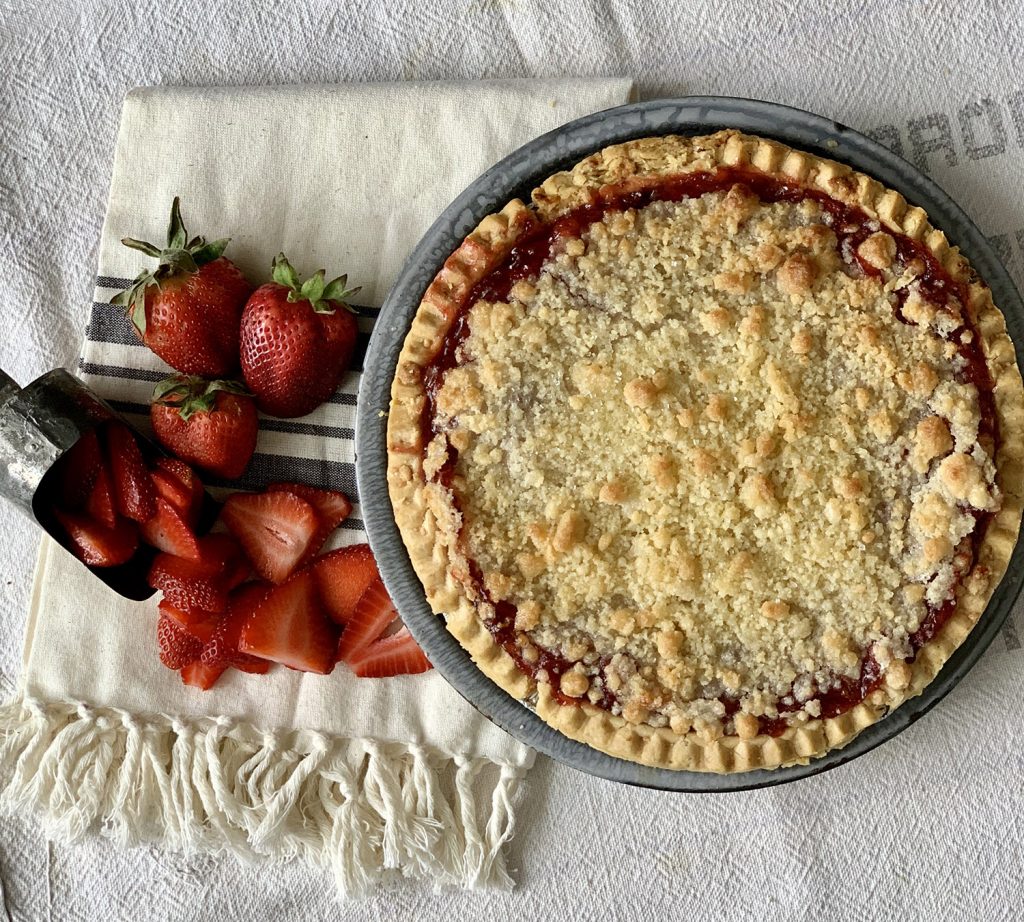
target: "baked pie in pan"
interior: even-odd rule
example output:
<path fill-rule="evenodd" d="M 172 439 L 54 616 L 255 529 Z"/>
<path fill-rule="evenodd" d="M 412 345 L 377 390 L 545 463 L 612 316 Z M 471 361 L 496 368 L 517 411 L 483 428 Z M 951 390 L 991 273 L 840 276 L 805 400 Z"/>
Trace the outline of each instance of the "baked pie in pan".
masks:
<path fill-rule="evenodd" d="M 727 130 L 707 137 L 650 137 L 603 149 L 482 221 L 452 254 L 424 295 L 398 361 L 388 424 L 389 486 L 397 522 L 430 604 L 485 673 L 564 734 L 616 756 L 659 767 L 725 772 L 800 763 L 841 745 L 927 685 L 976 623 L 1007 566 L 1020 525 L 1024 391 L 1003 319 L 983 282 L 922 211 L 864 174 L 772 141 Z"/>

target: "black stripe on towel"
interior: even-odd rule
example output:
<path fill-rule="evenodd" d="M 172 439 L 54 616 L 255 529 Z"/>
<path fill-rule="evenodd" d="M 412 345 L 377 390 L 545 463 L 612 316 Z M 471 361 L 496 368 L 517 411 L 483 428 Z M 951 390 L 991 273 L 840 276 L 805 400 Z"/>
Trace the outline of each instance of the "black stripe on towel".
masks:
<path fill-rule="evenodd" d="M 103 364 L 80 360 L 78 366 L 80 371 L 84 374 L 127 380 L 146 381 L 155 383 L 162 380 L 171 373 L 167 371 L 143 369 Z M 148 412 L 148 407 L 144 407 L 140 412 Z"/>
<path fill-rule="evenodd" d="M 85 374 L 125 380 L 131 380 L 157 382 L 170 375 L 172 371 L 159 371 L 135 368 L 91 362 L 80 360 L 78 364 L 79 371 Z M 338 391 L 325 402 L 339 405 L 355 406 L 356 402 L 356 394 Z M 147 407 L 143 412 L 149 412 Z M 130 410 L 126 412 L 135 412 Z"/>
<path fill-rule="evenodd" d="M 102 276 L 96 276 L 96 287 L 110 289 L 119 289 L 123 290 L 128 288 L 135 280 L 116 277 Z"/>
<path fill-rule="evenodd" d="M 352 428 L 300 422 L 269 417 L 260 417 L 259 430 L 352 441 L 354 440 L 354 432 Z M 119 413 L 128 414 L 149 415 L 150 409 L 148 404 L 112 399 L 108 399 L 107 403 Z"/>

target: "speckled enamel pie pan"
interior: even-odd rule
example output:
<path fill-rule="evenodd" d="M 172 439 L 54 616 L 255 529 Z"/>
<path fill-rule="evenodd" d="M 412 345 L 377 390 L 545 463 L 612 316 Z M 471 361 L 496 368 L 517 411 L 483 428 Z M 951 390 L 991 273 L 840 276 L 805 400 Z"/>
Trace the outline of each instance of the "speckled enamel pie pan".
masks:
<path fill-rule="evenodd" d="M 1024 302 L 980 230 L 952 200 L 918 170 L 877 143 L 840 124 L 806 112 L 766 102 L 720 97 L 692 97 L 630 104 L 581 118 L 526 144 L 473 182 L 440 216 L 413 251 L 386 300 L 370 341 L 360 392 L 356 437 L 358 489 L 367 531 L 385 581 L 407 625 L 441 674 L 477 709 L 516 738 L 566 765 L 609 780 L 661 789 L 688 792 L 743 790 L 797 780 L 845 764 L 888 740 L 922 716 L 956 685 L 983 653 L 1002 626 L 1020 590 L 1024 545 L 1016 545 L 1006 574 L 976 626 L 924 691 L 863 731 L 842 749 L 833 749 L 803 765 L 733 774 L 718 774 L 653 768 L 611 756 L 564 736 L 485 676 L 429 607 L 396 525 L 387 484 L 386 415 L 392 382 L 402 344 L 424 292 L 443 263 L 481 219 L 517 196 L 528 200 L 531 190 L 546 178 L 609 145 L 651 135 L 706 135 L 727 127 L 773 139 L 820 156 L 843 162 L 903 194 L 908 201 L 925 209 L 931 219 L 963 253 L 991 289 L 1019 353 L 1024 330 Z"/>

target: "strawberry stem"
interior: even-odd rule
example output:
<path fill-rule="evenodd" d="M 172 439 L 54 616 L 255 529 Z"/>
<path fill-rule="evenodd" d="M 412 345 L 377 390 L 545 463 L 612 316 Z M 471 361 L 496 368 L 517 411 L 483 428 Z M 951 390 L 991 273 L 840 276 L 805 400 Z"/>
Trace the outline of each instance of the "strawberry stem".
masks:
<path fill-rule="evenodd" d="M 309 301 L 314 311 L 318 313 L 333 314 L 336 307 L 340 305 L 355 314 L 355 310 L 345 301 L 362 289 L 358 286 L 351 289 L 347 288 L 347 274 L 325 283 L 325 270 L 321 269 L 304 282 L 300 282 L 300 278 L 283 253 L 279 253 L 272 263 L 272 278 L 274 282 L 289 289 L 288 302 Z"/>
<path fill-rule="evenodd" d="M 154 389 L 152 401 L 156 404 L 175 408 L 183 420 L 187 420 L 196 413 L 209 412 L 215 408 L 217 394 L 221 392 L 250 396 L 250 392 L 239 382 L 223 379 L 207 380 L 198 376 L 184 375 L 173 375 L 159 382 Z"/>
<path fill-rule="evenodd" d="M 223 253 L 230 239 L 224 238 L 208 243 L 203 236 L 189 237 L 180 213 L 180 197 L 174 197 L 168 226 L 166 246 L 162 249 L 148 242 L 129 237 L 121 238 L 124 245 L 159 260 L 159 264 L 155 270 L 144 270 L 135 279 L 130 287 L 113 298 L 110 303 L 125 307 L 131 320 L 141 335 L 145 333 L 146 327 L 145 302 L 147 288 L 179 274 L 196 272 L 202 266 L 219 258 Z"/>

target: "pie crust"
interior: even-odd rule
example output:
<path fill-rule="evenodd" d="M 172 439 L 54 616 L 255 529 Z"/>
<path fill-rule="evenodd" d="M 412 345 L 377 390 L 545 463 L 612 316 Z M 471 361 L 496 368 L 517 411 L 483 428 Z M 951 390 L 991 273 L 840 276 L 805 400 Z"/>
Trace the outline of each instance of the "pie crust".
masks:
<path fill-rule="evenodd" d="M 604 149 L 534 189 L 531 206 L 515 200 L 483 220 L 446 261 L 419 306 L 398 361 L 388 422 L 388 483 L 398 525 L 430 604 L 485 674 L 567 736 L 618 757 L 669 769 L 736 772 L 801 763 L 846 743 L 902 702 L 921 693 L 979 619 L 1008 565 L 1021 519 L 1024 394 L 1013 347 L 989 290 L 921 209 L 849 167 L 764 139 L 726 130 L 707 137 L 649 137 Z M 569 317 L 565 398 L 582 414 L 550 438 L 554 463 L 566 457 L 590 478 L 601 468 L 579 447 L 582 439 L 637 468 L 577 487 L 584 523 L 555 489 L 519 573 L 493 566 L 516 559 L 512 548 L 466 550 L 467 521 L 500 545 L 502 528 L 517 542 L 522 523 L 515 502 L 492 502 L 497 475 L 476 473 L 503 455 L 487 428 L 502 424 L 538 457 L 544 441 L 514 429 L 528 414 L 510 409 L 501 419 L 480 401 L 476 380 L 450 377 L 458 344 L 471 339 L 476 375 L 493 348 L 492 377 L 518 373 L 508 331 L 521 351 L 551 352 Z M 617 354 L 638 362 L 692 344 L 671 370 L 624 376 L 581 362 L 572 332 L 592 333 L 594 309 L 613 302 Z M 534 628 L 558 640 L 561 659 L 581 662 L 557 675 L 524 670 L 492 632 L 498 604 L 512 592 L 518 650 L 529 650 Z M 622 589 L 620 533 L 593 526 L 631 503 L 637 522 L 626 550 L 654 607 L 615 609 L 601 597 L 603 566 L 612 572 L 611 589 Z M 691 316 L 661 302 L 623 309 L 619 273 L 667 265 Z M 542 254 L 544 274 L 518 269 L 520 288 L 487 289 L 538 233 L 560 221 L 577 222 Z M 531 471 L 529 484 L 505 475 L 506 495 L 535 507 L 545 494 L 544 474 Z M 833 382 L 838 403 L 819 381 L 846 348 L 864 380 Z M 980 398 L 949 335 L 952 327 L 988 370 Z M 724 176 L 709 192 L 660 201 L 649 189 Z M 454 440 L 484 446 L 447 482 L 438 472 L 459 455 L 452 436 L 460 426 L 468 433 Z M 831 414 L 821 425 L 800 412 L 804 380 Z M 837 237 L 832 224 L 855 212 L 867 222 L 858 238 Z M 851 707 L 829 706 L 829 688 L 867 690 Z M 720 651 L 720 637 L 734 630 L 749 664 Z M 891 329 L 870 310 L 894 301 L 904 287 Z M 759 550 L 740 551 L 723 523 L 731 521 Z M 786 584 L 794 591 L 756 603 L 757 591 Z M 915 633 L 939 609 L 943 619 L 933 637 Z M 689 536 L 655 524 L 681 521 L 680 504 L 686 508 Z M 905 258 L 928 253 L 946 275 L 929 281 L 930 262 Z M 603 447 L 595 414 L 620 436 Z M 949 287 L 954 282 L 946 314 L 929 300 Z M 725 348 L 735 350 L 735 375 L 723 374 Z M 522 596 L 535 577 L 545 604 Z M 671 253 L 676 262 L 643 262 L 651 252 Z M 772 399 L 775 429 L 758 424 Z M 567 657 L 563 648 L 581 638 L 580 656 Z M 698 525 L 708 544 L 690 553 Z M 650 454 L 652 440 L 663 439 L 669 451 Z M 760 310 L 753 292 L 775 292 Z M 526 331 L 532 306 L 542 330 Z M 581 542 L 586 563 L 569 564 Z M 703 489 L 702 472 L 719 486 Z"/>

